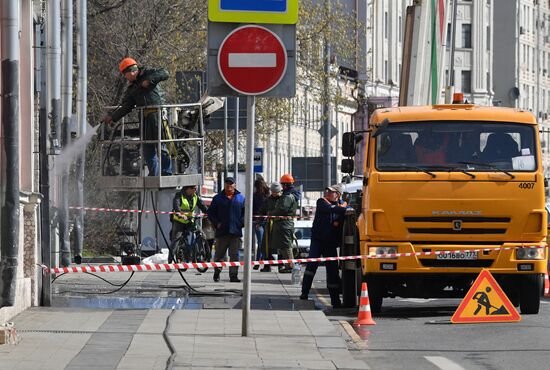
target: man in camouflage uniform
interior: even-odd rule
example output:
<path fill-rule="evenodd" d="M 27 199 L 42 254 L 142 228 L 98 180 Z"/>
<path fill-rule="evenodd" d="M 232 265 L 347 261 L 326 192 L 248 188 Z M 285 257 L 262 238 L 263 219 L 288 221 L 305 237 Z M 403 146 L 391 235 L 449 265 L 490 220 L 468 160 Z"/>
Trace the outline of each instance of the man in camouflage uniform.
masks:
<path fill-rule="evenodd" d="M 131 58 L 124 58 L 119 65 L 119 70 L 128 82 L 128 85 L 120 106 L 114 111 L 109 113 L 103 118 L 103 122 L 107 123 L 116 122 L 132 111 L 135 106 L 142 107 L 161 105 L 165 103 L 163 89 L 159 86 L 159 82 L 167 80 L 169 77 L 168 72 L 164 69 L 155 69 L 142 66 L 138 66 L 137 62 Z M 144 140 L 158 140 L 158 118 L 159 114 L 158 109 L 153 108 L 151 109 L 144 109 L 145 125 L 144 129 Z M 156 153 L 157 146 L 153 143 L 143 145 L 143 154 L 150 176 L 158 176 L 158 153 Z M 172 175 L 171 161 L 167 151 L 163 148 L 161 155 L 162 165 L 162 175 Z"/>
<path fill-rule="evenodd" d="M 264 207 L 260 210 L 260 214 L 268 216 L 264 238 L 264 247 L 269 257 L 276 250 L 281 259 L 293 259 L 292 247 L 294 238 L 294 217 L 298 206 L 295 197 L 291 195 L 283 195 L 281 184 L 276 182 L 271 184 L 271 194 L 267 199 Z M 292 269 L 292 264 L 288 264 L 279 267 L 279 272 L 284 273 L 290 273 Z M 266 265 L 261 271 L 270 271 L 270 266 Z"/>

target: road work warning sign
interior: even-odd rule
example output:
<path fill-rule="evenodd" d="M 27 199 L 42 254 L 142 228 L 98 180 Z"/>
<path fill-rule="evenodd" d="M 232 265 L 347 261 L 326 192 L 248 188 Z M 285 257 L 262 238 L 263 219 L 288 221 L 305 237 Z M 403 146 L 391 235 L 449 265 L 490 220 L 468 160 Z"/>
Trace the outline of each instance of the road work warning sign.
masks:
<path fill-rule="evenodd" d="M 451 323 L 476 323 L 499 322 L 513 322 L 520 321 L 521 317 L 499 285 L 489 271 L 484 269 L 479 275 L 451 318 Z"/>

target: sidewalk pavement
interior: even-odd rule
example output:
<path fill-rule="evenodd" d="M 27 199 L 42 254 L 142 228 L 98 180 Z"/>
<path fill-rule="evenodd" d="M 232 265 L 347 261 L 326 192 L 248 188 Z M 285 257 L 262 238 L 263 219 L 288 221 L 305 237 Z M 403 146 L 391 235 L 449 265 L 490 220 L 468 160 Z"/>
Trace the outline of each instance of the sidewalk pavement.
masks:
<path fill-rule="evenodd" d="M 174 369 L 369 369 L 365 362 L 353 358 L 347 347 L 349 337 L 339 324 L 330 322 L 320 309 L 315 311 L 313 301 L 299 301 L 299 286 L 290 284 L 290 274 L 266 273 L 253 273 L 252 305 L 249 337 L 241 337 L 242 319 L 240 296 L 233 294 L 213 296 L 208 293 L 234 293 L 242 284 L 229 283 L 227 276 L 222 276 L 222 283 L 213 283 L 211 270 L 201 276 L 189 271 L 184 274 L 191 285 L 204 295 L 186 295 L 179 298 L 182 309 L 105 309 L 74 307 L 39 307 L 30 309 L 17 316 L 14 320 L 21 342 L 16 346 L 0 346 L 0 369 L 165 369 L 171 353 L 163 335 L 169 321 L 167 336 L 175 349 Z M 165 294 L 168 299 L 175 291 L 164 287 L 175 284 L 181 285 L 181 278 L 177 273 L 156 272 L 136 274 L 136 280 L 117 293 L 119 301 Z M 84 289 L 97 290 L 100 284 L 87 275 L 68 275 L 58 279 L 58 291 L 66 298 L 57 302 L 66 303 L 68 298 L 78 298 Z M 102 274 L 109 281 L 125 281 L 129 275 Z M 94 297 L 82 297 L 81 303 L 94 302 Z M 104 284 L 101 288 L 108 291 L 110 286 Z"/>

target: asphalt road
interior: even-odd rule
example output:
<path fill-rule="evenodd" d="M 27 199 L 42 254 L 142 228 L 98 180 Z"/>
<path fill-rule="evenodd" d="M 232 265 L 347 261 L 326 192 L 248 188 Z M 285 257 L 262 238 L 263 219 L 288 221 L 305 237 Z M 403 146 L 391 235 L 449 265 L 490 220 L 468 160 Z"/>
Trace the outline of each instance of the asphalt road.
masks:
<path fill-rule="evenodd" d="M 456 299 L 397 299 L 384 299 L 382 314 L 374 316 L 377 325 L 358 330 L 354 341 L 348 341 L 350 351 L 356 359 L 363 360 L 373 369 L 440 369 L 449 370 L 472 369 L 538 369 L 550 369 L 550 298 L 543 298 L 539 315 L 524 315 L 518 323 L 472 324 L 451 324 L 450 319 L 461 301 Z M 195 294 L 186 299 L 185 307 L 176 306 L 181 294 L 187 296 L 180 277 L 177 273 L 138 273 L 121 291 L 117 287 L 128 278 L 129 274 L 104 274 L 101 276 L 117 284 L 113 286 L 90 275 L 68 275 L 62 277 L 53 285 L 56 305 L 80 307 L 145 308 L 164 308 L 175 306 L 180 309 L 212 309 L 227 308 L 240 309 L 242 284 L 229 284 L 226 271 L 222 275 L 222 283 L 212 283 L 211 271 L 201 275 L 189 270 L 185 275 L 191 285 L 201 291 L 207 291 L 207 295 Z M 357 308 L 331 310 L 326 286 L 324 268 L 319 268 L 309 302 L 298 300 L 300 286 L 290 285 L 290 274 L 264 273 L 253 273 L 252 309 L 267 310 L 304 310 L 323 309 L 329 319 L 336 325 L 345 321 L 351 324 L 357 317 Z M 151 302 L 150 297 L 158 297 L 157 301 Z M 120 306 L 121 301 L 132 307 Z M 353 332 L 351 325 L 343 325 Z"/>
<path fill-rule="evenodd" d="M 539 315 L 523 315 L 521 321 L 516 323 L 472 324 L 450 324 L 450 318 L 461 301 L 452 299 L 385 299 L 382 313 L 374 318 L 377 325 L 355 331 L 365 340 L 362 349 L 355 351 L 355 358 L 365 359 L 372 369 L 443 369 L 448 370 L 471 369 L 550 369 L 550 298 L 543 298 Z"/>

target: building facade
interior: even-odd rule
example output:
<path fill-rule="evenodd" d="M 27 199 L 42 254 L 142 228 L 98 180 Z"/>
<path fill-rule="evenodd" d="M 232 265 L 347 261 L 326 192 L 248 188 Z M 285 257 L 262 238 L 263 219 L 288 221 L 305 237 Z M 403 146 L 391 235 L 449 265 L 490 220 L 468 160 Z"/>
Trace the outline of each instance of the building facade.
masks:
<path fill-rule="evenodd" d="M 501 105 L 530 111 L 534 114 L 541 125 L 543 157 L 546 176 L 550 176 L 550 55 L 550 2 L 541 0 L 500 0 L 494 2 L 494 16 L 495 20 L 494 49 L 494 70 L 495 101 Z"/>
<path fill-rule="evenodd" d="M 41 269 L 37 267 L 40 252 L 39 241 L 40 233 L 39 222 L 40 196 L 38 192 L 38 180 L 37 176 L 38 160 L 37 152 L 38 138 L 37 121 L 35 113 L 35 86 L 34 82 L 35 70 L 35 50 L 34 46 L 35 28 L 37 17 L 34 7 L 36 2 L 29 0 L 21 0 L 19 4 L 18 18 L 19 38 L 19 72 L 18 77 L 19 87 L 16 91 L 19 108 L 19 118 L 17 123 L 19 128 L 19 148 L 20 159 L 19 174 L 20 178 L 19 227 L 18 259 L 15 287 L 15 301 L 13 305 L 0 308 L 0 323 L 4 322 L 30 306 L 39 304 L 40 290 Z M 4 208 L 6 159 L 4 148 L 0 152 L 0 167 L 2 171 L 0 182 L 2 204 Z M 2 35 L 2 44 L 0 50 L 0 57 L 5 61 L 4 51 L 6 50 L 5 35 Z M 0 126 L 0 145 L 5 146 L 5 134 Z M 4 21 L 6 6 L 1 6 L 0 11 L 0 18 Z M 1 24 L 0 33 L 6 32 L 6 24 Z"/>

